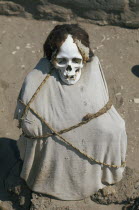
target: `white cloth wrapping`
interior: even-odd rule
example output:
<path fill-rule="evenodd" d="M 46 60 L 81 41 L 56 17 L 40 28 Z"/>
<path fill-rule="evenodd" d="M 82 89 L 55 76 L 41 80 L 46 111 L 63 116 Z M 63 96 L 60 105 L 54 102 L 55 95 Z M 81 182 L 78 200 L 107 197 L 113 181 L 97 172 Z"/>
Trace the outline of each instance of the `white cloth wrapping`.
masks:
<path fill-rule="evenodd" d="M 91 195 L 108 184 L 116 183 L 121 180 L 124 167 L 116 168 L 107 167 L 90 161 L 74 149 L 63 142 L 58 136 L 49 137 L 46 139 L 30 139 L 21 135 L 18 144 L 21 158 L 23 161 L 23 166 L 21 176 L 26 182 L 30 189 L 37 192 L 51 195 L 63 200 L 79 200 Z M 92 61 L 84 65 L 84 66 L 80 80 L 74 85 L 65 85 L 60 79 L 56 69 L 43 86 L 31 104 L 31 107 L 57 131 L 67 128 L 80 122 L 85 115 L 89 113 L 96 113 L 106 104 L 109 99 L 107 85 L 100 64 L 99 59 L 95 56 Z M 110 164 L 121 165 L 123 161 L 125 161 L 127 142 L 127 138 L 125 130 L 125 125 L 124 121 L 117 112 L 113 106 L 106 113 L 92 120 L 86 124 L 81 126 L 61 135 L 86 154 L 102 162 Z M 51 66 L 50 62 L 46 58 L 42 58 L 33 71 L 28 74 L 23 84 L 19 97 L 25 104 L 27 104 L 38 87 L 50 70 Z M 43 122 L 39 119 L 29 110 L 21 125 L 22 129 L 27 135 L 34 136 L 44 135 L 48 132 L 51 132 Z M 18 101 L 15 113 L 15 118 L 19 120 L 25 107 L 20 103 Z"/>

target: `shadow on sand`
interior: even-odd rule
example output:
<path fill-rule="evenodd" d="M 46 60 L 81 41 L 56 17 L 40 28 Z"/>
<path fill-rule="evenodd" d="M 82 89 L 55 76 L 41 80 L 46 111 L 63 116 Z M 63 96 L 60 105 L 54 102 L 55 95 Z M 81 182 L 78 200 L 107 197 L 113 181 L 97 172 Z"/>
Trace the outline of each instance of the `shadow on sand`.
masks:
<path fill-rule="evenodd" d="M 24 181 L 20 178 L 20 174 L 22 167 L 22 163 L 16 142 L 15 140 L 7 138 L 0 138 L 0 199 L 3 203 L 7 205 L 8 202 L 11 202 L 12 207 L 17 210 L 29 209 L 31 196 L 31 192 L 26 185 Z"/>
<path fill-rule="evenodd" d="M 139 77 L 139 65 L 134 65 L 136 66 L 133 66 L 131 70 L 133 74 L 137 77 Z"/>

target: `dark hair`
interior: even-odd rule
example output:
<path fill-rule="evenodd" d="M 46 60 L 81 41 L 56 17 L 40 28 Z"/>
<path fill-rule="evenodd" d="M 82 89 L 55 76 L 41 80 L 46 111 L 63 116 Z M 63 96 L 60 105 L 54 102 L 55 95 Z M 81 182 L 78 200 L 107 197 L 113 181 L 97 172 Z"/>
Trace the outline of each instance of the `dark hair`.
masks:
<path fill-rule="evenodd" d="M 77 24 L 65 24 L 61 25 L 56 25 L 52 31 L 51 31 L 46 40 L 43 46 L 44 54 L 50 61 L 54 52 L 58 52 L 60 47 L 65 40 L 67 38 L 68 34 L 72 35 L 73 40 L 77 40 L 81 41 L 82 44 L 89 48 L 89 61 L 94 54 L 90 48 L 89 36 L 88 33 Z"/>

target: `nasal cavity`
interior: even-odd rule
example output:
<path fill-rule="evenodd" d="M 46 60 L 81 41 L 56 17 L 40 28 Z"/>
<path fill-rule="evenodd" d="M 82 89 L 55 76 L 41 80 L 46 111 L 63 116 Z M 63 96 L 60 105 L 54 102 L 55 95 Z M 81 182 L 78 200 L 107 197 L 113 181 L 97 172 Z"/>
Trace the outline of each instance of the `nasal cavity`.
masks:
<path fill-rule="evenodd" d="M 67 71 L 71 71 L 72 69 L 72 68 L 69 64 L 66 69 Z"/>

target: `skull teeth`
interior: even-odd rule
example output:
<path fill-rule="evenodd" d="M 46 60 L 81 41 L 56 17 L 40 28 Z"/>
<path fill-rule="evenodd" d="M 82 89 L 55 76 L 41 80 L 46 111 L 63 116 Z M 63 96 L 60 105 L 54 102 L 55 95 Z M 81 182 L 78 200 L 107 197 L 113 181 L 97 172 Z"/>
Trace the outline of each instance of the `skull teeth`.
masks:
<path fill-rule="evenodd" d="M 75 75 L 71 75 L 73 76 L 66 76 L 67 79 L 75 79 Z"/>
<path fill-rule="evenodd" d="M 74 72 L 76 72 L 75 75 L 67 75 L 64 77 L 68 80 L 71 79 L 75 80 L 77 75 L 79 71 L 79 69 L 78 69 Z"/>

